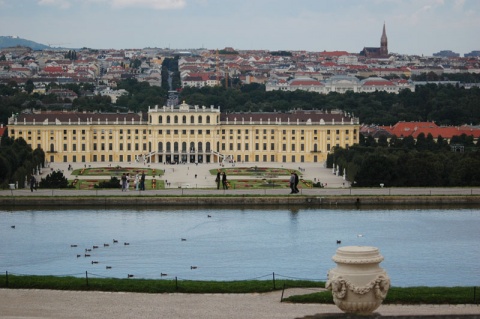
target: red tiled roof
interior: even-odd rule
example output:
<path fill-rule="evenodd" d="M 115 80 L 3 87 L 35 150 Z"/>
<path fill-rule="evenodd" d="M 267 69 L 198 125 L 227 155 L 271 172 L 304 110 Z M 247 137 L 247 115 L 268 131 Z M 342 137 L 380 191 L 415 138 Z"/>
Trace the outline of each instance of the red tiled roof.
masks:
<path fill-rule="evenodd" d="M 63 73 L 63 68 L 59 66 L 46 66 L 43 70 L 44 72 L 55 73 Z"/>
<path fill-rule="evenodd" d="M 320 56 L 330 56 L 328 57 L 339 56 L 348 55 L 350 54 L 346 51 L 322 51 L 324 52 L 320 52 Z"/>
<path fill-rule="evenodd" d="M 368 69 L 368 66 L 366 65 L 343 65 L 347 68 L 350 69 L 361 70 Z"/>
<path fill-rule="evenodd" d="M 392 127 L 386 126 L 379 127 L 398 137 L 404 137 L 411 136 L 417 138 L 419 134 L 424 133 L 425 137 L 430 133 L 434 138 L 438 138 L 438 136 L 442 136 L 444 138 L 450 139 L 454 136 L 458 136 L 463 134 L 470 135 L 474 136 L 476 138 L 480 137 L 480 129 L 471 127 L 466 125 L 459 127 L 440 127 L 433 122 L 399 122 Z"/>
<path fill-rule="evenodd" d="M 327 66 L 334 66 L 338 65 L 334 62 L 330 62 L 326 61 L 328 62 L 323 62 L 322 65 Z"/>

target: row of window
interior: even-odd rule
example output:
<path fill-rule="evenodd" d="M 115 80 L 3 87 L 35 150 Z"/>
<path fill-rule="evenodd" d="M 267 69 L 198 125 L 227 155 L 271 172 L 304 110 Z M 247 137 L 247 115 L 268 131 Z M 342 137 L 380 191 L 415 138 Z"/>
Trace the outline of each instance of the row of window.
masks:
<path fill-rule="evenodd" d="M 126 143 L 126 149 L 124 149 L 124 143 L 119 144 L 119 151 L 147 151 L 147 143 L 140 144 L 138 143 Z M 191 152 L 203 152 L 203 143 L 199 142 L 196 147 L 195 143 L 191 142 L 187 150 L 187 142 L 183 142 L 181 146 L 182 152 L 190 151 Z M 93 143 L 93 151 L 114 151 L 113 143 Z M 270 147 L 267 143 L 259 144 L 261 143 L 255 143 L 254 151 L 276 151 L 275 143 L 270 143 Z M 237 143 L 235 150 L 234 143 L 228 143 L 228 151 L 249 151 L 249 143 Z M 171 143 L 167 141 L 165 151 L 171 152 L 173 143 L 173 151 L 178 153 L 180 144 L 177 142 Z M 290 144 L 289 151 L 293 152 L 298 151 L 305 151 L 305 144 L 300 144 L 298 150 L 296 144 Z M 158 142 L 158 151 L 163 152 L 164 150 L 162 142 Z M 221 143 L 221 151 L 227 151 L 227 143 Z M 210 142 L 205 143 L 207 153 L 211 150 L 211 146 Z M 318 144 L 314 144 L 312 152 L 318 152 Z M 287 152 L 287 144 L 283 143 L 282 146 L 282 151 Z M 49 148 L 50 152 L 55 152 L 54 144 L 52 143 Z M 63 151 L 69 151 L 68 144 L 63 144 Z M 77 151 L 77 144 L 72 144 L 72 151 Z M 81 144 L 81 151 L 86 151 L 86 144 Z M 327 151 L 330 151 L 330 144 L 327 144 Z M 37 147 L 41 147 L 39 143 Z M 346 146 L 348 149 L 348 144 Z"/>
<path fill-rule="evenodd" d="M 261 143 L 255 143 L 255 151 L 276 151 L 275 143 L 270 143 L 270 147 L 268 147 L 268 143 L 259 144 Z M 287 150 L 289 144 L 282 144 L 282 151 L 285 152 L 289 151 L 293 152 L 300 151 L 302 152 L 305 151 L 305 144 L 300 144 L 300 148 L 298 150 L 296 144 L 290 144 L 289 150 Z M 237 143 L 236 150 L 234 147 L 234 143 L 228 143 L 228 151 L 249 151 L 249 144 L 247 143 L 243 144 L 243 150 L 242 147 L 242 143 Z M 312 152 L 319 152 L 318 145 L 314 143 Z M 221 150 L 227 152 L 226 143 L 221 143 Z M 327 151 L 331 151 L 331 145 L 327 143 Z M 347 149 L 349 146 L 347 143 L 346 145 Z M 340 144 L 335 144 L 338 146 Z"/>
<path fill-rule="evenodd" d="M 253 160 L 256 162 L 269 162 L 277 162 L 276 155 L 263 155 L 260 158 L 260 155 L 255 155 Z M 98 155 L 93 155 L 91 160 L 94 162 L 103 162 L 108 161 L 110 162 L 117 161 L 112 154 L 108 155 L 109 156 L 104 155 L 96 156 Z M 63 162 L 70 162 L 77 163 L 77 156 L 72 154 L 71 158 L 67 155 L 63 155 Z M 127 155 L 124 157 L 123 155 L 119 155 L 118 160 L 120 162 L 131 162 L 133 158 L 132 155 Z M 236 158 L 237 163 L 243 161 L 248 162 L 251 160 L 248 154 L 243 156 L 239 154 Z M 298 161 L 302 163 L 305 162 L 305 156 L 301 154 Z M 290 160 L 293 163 L 297 161 L 296 155 L 291 155 Z M 82 154 L 80 161 L 84 163 L 86 162 L 86 156 Z M 287 162 L 287 156 L 283 155 L 280 160 L 285 163 Z M 318 162 L 318 157 L 315 155 L 313 158 L 313 162 Z M 164 158 L 161 156 L 159 156 L 158 162 L 163 162 Z M 168 156 L 164 159 L 171 162 L 172 158 Z M 49 161 L 53 162 L 55 157 L 51 156 Z M 207 162 L 211 160 L 210 158 L 206 158 Z M 194 161 L 198 159 L 195 158 Z"/>
<path fill-rule="evenodd" d="M 133 130 L 134 129 L 120 129 L 118 134 L 133 134 L 139 134 L 141 130 L 137 129 Z M 242 130 L 238 129 L 236 134 L 249 134 L 249 129 Z M 108 131 L 104 129 L 98 130 L 94 129 L 93 134 L 99 133 L 104 134 Z M 71 130 L 71 134 L 76 136 L 77 130 L 73 129 L 75 130 Z M 256 129 L 254 134 L 260 134 L 261 129 Z M 295 135 L 297 131 L 294 129 L 289 132 L 293 135 Z M 68 135 L 69 130 L 63 130 L 63 135 Z M 226 135 L 226 129 L 221 129 L 222 135 Z M 147 134 L 147 130 L 143 128 L 142 132 L 144 135 Z M 270 133 L 275 135 L 275 130 L 271 128 Z M 228 134 L 234 134 L 234 130 L 230 129 Z M 330 135 L 332 130 L 326 130 L 326 134 Z M 12 128 L 11 133 L 12 137 L 15 133 L 15 130 Z M 113 134 L 113 129 L 109 129 L 108 132 L 109 134 Z M 263 129 L 263 134 L 267 134 L 268 129 Z M 81 134 L 84 135 L 86 134 L 86 130 L 81 130 Z M 313 135 L 318 134 L 318 130 L 313 130 Z M 287 134 L 287 130 L 282 130 L 282 132 L 285 136 Z M 54 135 L 55 131 L 54 130 L 50 130 L 50 134 Z M 173 130 L 174 134 L 178 134 L 179 130 Z M 195 134 L 195 130 L 190 130 L 190 134 Z M 306 130 L 300 130 L 300 134 L 304 134 Z M 340 134 L 340 130 L 335 130 L 335 134 Z M 30 129 L 27 133 L 29 135 L 33 134 Z M 182 134 L 186 134 L 187 130 L 182 130 Z M 349 130 L 345 130 L 345 134 L 349 135 Z M 40 135 L 41 131 L 37 129 L 37 134 Z M 22 130 L 18 130 L 18 134 L 22 134 Z M 162 134 L 163 130 L 158 130 L 159 134 Z M 167 134 L 170 134 L 171 130 L 166 130 Z M 210 134 L 210 130 L 206 130 L 207 134 Z M 356 129 L 353 130 L 354 134 L 356 134 Z M 221 133 L 217 129 L 217 134 Z M 198 132 L 202 132 L 202 130 L 198 130 Z M 149 129 L 149 135 L 151 132 Z"/>
<path fill-rule="evenodd" d="M 167 124 L 171 124 L 171 123 L 175 124 L 179 124 L 179 116 L 177 115 L 171 117 L 170 115 L 164 116 L 165 115 L 160 115 L 158 118 L 158 122 L 159 124 L 163 124 L 163 118 L 165 117 L 165 123 Z M 197 117 L 197 121 L 195 122 L 195 116 L 190 116 L 190 122 L 187 123 L 187 116 L 183 115 L 181 119 L 181 124 L 193 124 L 197 123 L 198 124 L 203 124 L 203 118 L 201 115 Z M 211 122 L 211 118 L 208 114 L 205 118 L 205 122 L 206 124 L 210 124 Z M 152 123 L 152 117 L 150 114 L 150 123 Z M 218 121 L 218 116 L 217 118 L 217 123 Z"/>

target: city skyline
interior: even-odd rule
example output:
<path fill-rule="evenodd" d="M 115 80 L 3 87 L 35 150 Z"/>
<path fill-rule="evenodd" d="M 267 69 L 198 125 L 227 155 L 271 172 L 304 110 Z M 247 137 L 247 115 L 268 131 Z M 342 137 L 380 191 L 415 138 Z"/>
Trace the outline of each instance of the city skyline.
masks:
<path fill-rule="evenodd" d="M 12 35 L 53 46 L 60 46 L 76 48 L 85 47 L 103 49 L 119 49 L 153 47 L 185 49 L 202 47 L 211 49 L 229 47 L 242 50 L 267 50 L 346 51 L 357 54 L 365 47 L 379 47 L 384 22 L 386 26 L 389 53 L 430 55 L 441 50 L 451 50 L 463 54 L 480 49 L 477 38 L 480 30 L 480 0 L 376 0 L 346 1 L 306 0 L 293 3 L 286 0 L 247 0 L 243 1 L 221 0 L 28 0 L 19 1 L 0 0 L 0 28 L 2 35 Z"/>

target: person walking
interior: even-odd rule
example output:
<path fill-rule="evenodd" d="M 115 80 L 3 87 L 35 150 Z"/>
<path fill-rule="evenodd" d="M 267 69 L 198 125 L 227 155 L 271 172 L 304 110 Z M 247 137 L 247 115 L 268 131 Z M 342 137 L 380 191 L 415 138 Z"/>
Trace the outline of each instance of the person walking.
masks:
<path fill-rule="evenodd" d="M 299 193 L 298 187 L 299 181 L 299 177 L 295 171 L 294 175 L 295 177 L 294 187 L 294 191 L 295 193 Z"/>
<path fill-rule="evenodd" d="M 134 179 L 134 189 L 138 191 L 140 186 L 139 176 L 138 172 L 137 172 Z"/>
<path fill-rule="evenodd" d="M 126 191 L 127 183 L 127 178 L 125 173 L 124 172 L 121 178 L 122 186 L 122 192 L 125 191 Z"/>
<path fill-rule="evenodd" d="M 219 189 L 221 180 L 221 174 L 219 169 L 217 172 L 216 180 L 215 178 L 215 180 L 217 184 L 217 189 Z"/>
<path fill-rule="evenodd" d="M 143 170 L 140 178 L 140 189 L 141 191 L 145 191 L 145 174 Z"/>
<path fill-rule="evenodd" d="M 32 175 L 30 181 L 30 188 L 32 193 L 35 187 L 36 190 L 36 180 L 34 176 L 35 175 Z"/>
<path fill-rule="evenodd" d="M 294 172 L 291 172 L 291 174 L 289 182 L 289 186 L 291 190 L 290 194 L 296 193 L 295 192 L 295 177 Z"/>
<path fill-rule="evenodd" d="M 224 191 L 226 189 L 228 189 L 227 178 L 226 174 L 224 171 L 222 175 L 222 182 Z"/>

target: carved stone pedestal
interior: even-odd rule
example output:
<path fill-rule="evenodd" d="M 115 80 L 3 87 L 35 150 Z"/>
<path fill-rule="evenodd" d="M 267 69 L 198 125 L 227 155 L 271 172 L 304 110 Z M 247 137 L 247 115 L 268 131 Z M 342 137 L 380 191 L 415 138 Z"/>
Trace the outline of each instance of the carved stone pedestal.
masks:
<path fill-rule="evenodd" d="M 336 262 L 337 267 L 329 270 L 326 288 L 332 291 L 334 303 L 343 311 L 349 313 L 363 315 L 369 315 L 380 306 L 387 294 L 390 284 L 390 279 L 384 269 L 380 268 L 379 264 L 384 258 L 380 254 L 378 248 L 365 246 L 345 246 L 337 249 L 336 254 L 331 258 Z"/>

